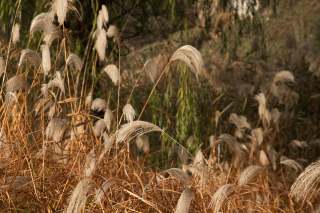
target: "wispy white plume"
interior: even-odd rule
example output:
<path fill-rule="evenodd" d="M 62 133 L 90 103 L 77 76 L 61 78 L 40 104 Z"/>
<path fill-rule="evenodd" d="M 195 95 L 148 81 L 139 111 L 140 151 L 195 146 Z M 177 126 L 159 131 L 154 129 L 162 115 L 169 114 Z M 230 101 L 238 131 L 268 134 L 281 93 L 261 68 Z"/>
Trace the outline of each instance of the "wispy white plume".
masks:
<path fill-rule="evenodd" d="M 220 209 L 225 203 L 230 195 L 231 194 L 237 190 L 237 186 L 233 184 L 227 184 L 225 185 L 224 185 L 217 190 L 211 200 L 209 205 L 208 206 L 209 209 L 214 207 L 214 213 L 218 213 Z"/>
<path fill-rule="evenodd" d="M 187 144 L 189 148 L 195 144 L 196 142 L 196 140 L 194 136 L 193 135 L 191 136 L 187 139 Z"/>
<path fill-rule="evenodd" d="M 255 142 L 256 146 L 261 146 L 261 145 L 263 141 L 263 132 L 262 128 L 258 127 L 260 128 L 256 128 L 251 131 L 252 138 L 254 139 L 254 144 Z"/>
<path fill-rule="evenodd" d="M 18 66 L 20 67 L 24 61 L 29 60 L 37 70 L 38 70 L 40 66 L 42 61 L 41 56 L 40 54 L 36 52 L 29 49 L 25 49 L 24 51 L 23 49 L 21 56 L 20 55 L 20 60 Z"/>
<path fill-rule="evenodd" d="M 116 136 L 117 138 L 116 142 L 119 143 L 123 142 L 130 138 L 130 140 L 136 137 L 138 137 L 144 134 L 152 131 L 156 131 L 163 132 L 163 130 L 157 126 L 153 124 L 143 121 L 133 121 L 133 122 L 126 124 L 122 125 L 120 129 L 116 132 Z"/>
<path fill-rule="evenodd" d="M 60 88 L 63 93 L 65 93 L 64 79 L 62 77 L 60 72 L 58 71 L 56 71 L 55 75 L 53 77 L 49 82 L 48 85 L 48 89 L 53 88 L 51 87 L 56 87 Z"/>
<path fill-rule="evenodd" d="M 259 102 L 259 115 L 261 120 L 263 120 L 265 118 L 266 106 L 266 99 L 264 93 L 259 93 L 258 95 L 254 95 L 256 96 L 253 98 Z"/>
<path fill-rule="evenodd" d="M 102 120 L 99 120 L 95 123 L 94 128 L 94 134 L 98 137 L 103 133 L 106 128 L 106 123 L 105 121 L 101 119 Z"/>
<path fill-rule="evenodd" d="M 277 72 L 276 76 L 275 76 L 273 81 L 274 83 L 279 82 L 291 82 L 295 83 L 293 74 L 289 71 L 282 71 L 278 73 Z"/>
<path fill-rule="evenodd" d="M 4 72 L 5 74 L 5 62 L 3 58 L 4 57 L 0 57 L 0 78 Z"/>
<path fill-rule="evenodd" d="M 176 207 L 175 213 L 188 213 L 189 211 L 191 200 L 192 200 L 194 191 L 192 189 L 188 188 L 184 190 L 180 197 Z"/>
<path fill-rule="evenodd" d="M 147 135 L 143 135 L 139 137 L 137 137 L 137 138 L 135 142 L 136 142 L 137 147 L 140 153 L 142 150 L 145 154 L 146 153 L 148 152 L 150 148 L 149 139 Z"/>
<path fill-rule="evenodd" d="M 46 140 L 48 140 L 51 138 L 53 138 L 54 141 L 57 142 L 61 141 L 61 136 L 63 133 L 63 131 L 68 124 L 66 119 L 54 118 L 48 123 L 48 124 L 45 131 Z"/>
<path fill-rule="evenodd" d="M 300 174 L 291 187 L 290 194 L 289 194 L 291 198 L 295 198 L 297 202 L 302 201 L 302 203 L 305 203 L 305 201 L 310 201 L 310 200 L 315 192 L 316 192 L 316 188 L 320 180 L 320 161 L 317 161 L 308 166 L 305 170 L 305 171 Z"/>
<path fill-rule="evenodd" d="M 195 48 L 189 45 L 185 45 L 185 46 L 180 47 L 173 55 L 170 61 L 179 60 L 181 60 L 185 62 L 189 67 L 196 75 L 198 78 L 198 75 L 202 73 L 202 68 L 204 63 L 203 60 L 201 53 Z"/>
<path fill-rule="evenodd" d="M 102 5 L 102 13 L 103 11 L 104 21 L 106 25 L 109 21 L 109 16 L 107 8 L 105 5 Z"/>
<path fill-rule="evenodd" d="M 7 94 L 6 92 L 5 99 L 5 100 L 7 104 L 8 109 L 11 109 L 18 100 L 17 99 L 17 93 L 15 92 L 8 92 Z"/>
<path fill-rule="evenodd" d="M 79 182 L 73 191 L 68 203 L 68 207 L 66 211 L 66 213 L 69 213 L 80 212 L 85 208 L 85 204 L 87 199 L 87 195 L 89 191 L 93 188 L 94 184 L 94 183 L 91 179 L 87 178 L 85 178 L 85 179 Z"/>
<path fill-rule="evenodd" d="M 148 59 L 144 65 L 145 70 L 148 76 L 152 82 L 152 84 L 153 82 L 154 84 L 157 79 L 159 74 L 158 72 L 158 68 L 154 60 L 155 59 L 149 59 L 149 61 Z"/>
<path fill-rule="evenodd" d="M 305 141 L 294 140 L 290 142 L 289 146 L 293 148 L 297 148 L 297 147 L 301 148 L 305 148 L 309 147 L 308 143 Z"/>
<path fill-rule="evenodd" d="M 11 92 L 16 92 L 21 89 L 27 90 L 28 88 L 29 90 L 30 85 L 23 77 L 19 76 L 15 76 L 11 78 L 5 83 L 6 93 Z"/>
<path fill-rule="evenodd" d="M 43 30 L 44 34 L 44 38 L 43 39 L 46 43 L 46 44 L 50 46 L 53 40 L 59 38 L 63 37 L 62 36 L 60 29 L 54 24 L 51 22 L 50 17 L 51 15 L 47 13 L 41 13 L 34 19 L 32 21 L 30 29 L 30 33 L 31 35 L 35 32 L 37 31 L 42 32 Z"/>
<path fill-rule="evenodd" d="M 16 23 L 13 28 L 12 41 L 12 42 L 14 45 L 18 42 L 20 42 L 20 34 L 19 30 L 20 32 L 20 27 L 18 23 Z"/>
<path fill-rule="evenodd" d="M 195 159 L 197 162 L 201 162 L 205 159 L 203 154 L 201 150 L 199 148 L 198 151 L 196 155 Z"/>
<path fill-rule="evenodd" d="M 239 157 L 243 155 L 243 150 L 242 150 L 239 142 L 232 136 L 228 134 L 222 134 L 218 139 L 215 145 L 217 145 L 224 142 L 228 145 L 228 147 L 231 152 L 232 153 L 236 152 L 237 153 L 237 157 Z"/>
<path fill-rule="evenodd" d="M 68 58 L 67 59 L 66 64 L 70 66 L 73 65 L 76 69 L 80 71 L 82 69 L 83 65 L 83 63 L 81 59 L 75 54 L 70 54 Z"/>
<path fill-rule="evenodd" d="M 40 89 L 42 94 L 45 99 L 48 99 L 49 93 L 49 91 L 48 84 L 42 84 L 41 89 Z"/>
<path fill-rule="evenodd" d="M 265 173 L 265 172 L 260 166 L 254 165 L 252 165 L 248 167 L 243 171 L 238 180 L 238 184 L 236 184 L 240 186 L 246 184 L 257 175 L 261 173 Z"/>
<path fill-rule="evenodd" d="M 114 118 L 114 116 L 111 110 L 107 108 L 104 115 L 104 120 L 106 124 L 106 126 L 108 130 L 109 131 L 110 131 L 111 123 Z"/>
<path fill-rule="evenodd" d="M 173 176 L 175 178 L 186 187 L 187 186 L 190 184 L 190 179 L 188 174 L 186 174 L 183 170 L 176 168 L 172 168 L 167 170 L 164 172 L 170 174 L 170 176 Z"/>
<path fill-rule="evenodd" d="M 124 119 L 129 122 L 133 122 L 133 121 L 135 117 L 135 112 L 133 108 L 130 104 L 126 104 L 123 109 Z"/>
<path fill-rule="evenodd" d="M 91 110 L 100 112 L 101 111 L 105 111 L 107 107 L 108 106 L 106 101 L 100 98 L 98 98 L 93 101 L 91 106 Z"/>
<path fill-rule="evenodd" d="M 297 161 L 290 159 L 285 159 L 287 160 L 281 159 L 280 162 L 280 164 L 283 164 L 288 166 L 296 170 L 296 171 L 303 170 L 303 169 L 302 165 L 297 162 Z"/>
<path fill-rule="evenodd" d="M 92 101 L 92 92 L 91 90 L 87 96 L 86 95 L 86 99 L 85 103 L 86 107 L 90 106 L 90 105 Z"/>
<path fill-rule="evenodd" d="M 184 148 L 180 146 L 173 146 L 172 149 L 173 147 L 174 151 L 178 156 L 182 162 L 187 163 L 191 156 L 190 155 L 185 149 L 186 148 Z"/>
<path fill-rule="evenodd" d="M 269 162 L 265 152 L 263 151 L 265 150 L 260 150 L 259 155 L 259 160 L 261 164 L 265 167 L 268 166 Z"/>
<path fill-rule="evenodd" d="M 95 171 L 96 167 L 95 162 L 96 162 L 95 157 L 95 152 L 93 148 L 87 155 L 86 157 L 85 172 L 85 177 L 87 178 L 91 176 Z"/>
<path fill-rule="evenodd" d="M 113 41 L 118 43 L 119 46 L 120 44 L 120 37 L 119 30 L 117 29 L 118 28 L 112 25 L 110 25 L 106 34 L 108 37 L 113 37 Z"/>
<path fill-rule="evenodd" d="M 95 34 L 97 39 L 96 38 L 95 48 L 97 51 L 100 61 L 104 61 L 105 59 L 105 53 L 107 46 L 107 34 L 105 30 L 103 29 L 98 29 Z"/>
<path fill-rule="evenodd" d="M 119 71 L 117 67 L 117 66 L 111 64 L 111 65 L 106 66 L 106 67 L 102 70 L 106 72 L 111 79 L 114 84 L 117 85 L 117 84 L 119 80 Z"/>
<path fill-rule="evenodd" d="M 56 103 L 54 101 L 54 104 L 50 105 L 50 109 L 47 116 L 48 116 L 48 119 L 51 120 L 56 112 L 58 111 Z"/>
<path fill-rule="evenodd" d="M 42 57 L 42 68 L 45 76 L 48 75 L 49 72 L 51 68 L 51 60 L 49 47 L 46 43 L 45 45 L 41 45 Z"/>
<path fill-rule="evenodd" d="M 58 22 L 61 24 L 59 25 L 63 25 L 66 18 L 66 16 L 68 9 L 68 0 L 55 0 L 52 5 L 52 12 L 55 14 L 57 14 L 58 20 Z"/>
<path fill-rule="evenodd" d="M 242 116 L 238 116 L 236 113 L 232 113 L 229 118 L 231 123 L 235 124 L 237 127 L 235 135 L 236 136 L 234 137 L 243 138 L 243 134 L 245 130 L 245 128 L 250 129 L 251 129 L 251 127 L 249 123 L 247 121 L 246 117 Z"/>
<path fill-rule="evenodd" d="M 37 115 L 40 109 L 48 100 L 46 99 L 39 99 L 34 106 L 35 115 Z"/>
<path fill-rule="evenodd" d="M 102 184 L 101 188 L 97 191 L 97 192 L 94 198 L 93 199 L 94 202 L 99 203 L 102 199 L 105 194 L 106 196 L 106 191 L 114 184 L 120 184 L 120 182 L 116 179 L 110 179 L 106 181 Z"/>

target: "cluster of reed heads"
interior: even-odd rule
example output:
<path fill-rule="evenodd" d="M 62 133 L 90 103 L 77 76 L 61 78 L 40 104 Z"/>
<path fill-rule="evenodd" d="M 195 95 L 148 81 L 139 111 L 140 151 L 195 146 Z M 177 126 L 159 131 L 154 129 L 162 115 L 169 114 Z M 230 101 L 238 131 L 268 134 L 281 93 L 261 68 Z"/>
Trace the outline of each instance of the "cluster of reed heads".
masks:
<path fill-rule="evenodd" d="M 31 23 L 30 34 L 40 32 L 42 36 L 37 50 L 23 49 L 19 48 L 19 24 L 14 25 L 10 41 L 1 40 L 0 74 L 2 79 L 1 96 L 0 166 L 1 180 L 1 211 L 46 212 L 177 212 L 284 212 L 302 210 L 307 212 L 318 211 L 317 203 L 319 199 L 320 161 L 315 162 L 303 169 L 303 159 L 290 159 L 278 153 L 270 142 L 280 130 L 279 123 L 281 112 L 276 108 L 268 109 L 268 101 L 273 94 L 286 103 L 296 102 L 297 96 L 285 83 L 295 83 L 295 79 L 291 71 L 281 71 L 275 75 L 267 93 L 257 93 L 254 97 L 258 104 L 259 119 L 254 129 L 244 116 L 230 113 L 230 124 L 237 126 L 234 134 L 210 135 L 208 147 L 198 147 L 196 156 L 191 155 L 188 149 L 171 137 L 160 127 L 140 119 L 156 87 L 172 61 L 179 61 L 186 64 L 199 81 L 203 72 L 204 61 L 200 52 L 190 45 L 183 46 L 176 50 L 163 70 L 159 71 L 154 60 L 149 58 L 145 63 L 126 103 L 120 106 L 121 82 L 120 55 L 118 64 L 109 64 L 110 58 L 105 58 L 108 39 L 112 38 L 120 54 L 121 34 L 115 26 L 109 24 L 108 9 L 103 4 L 96 21 L 96 29 L 92 35 L 95 44 L 91 53 L 95 61 L 90 65 L 85 55 L 83 60 L 75 54 L 66 52 L 68 43 L 67 34 L 64 24 L 68 10 L 72 10 L 81 22 L 81 4 L 77 10 L 74 0 L 56 0 L 48 4 L 50 8 L 48 12 L 37 15 Z M 172 168 L 162 171 L 150 167 L 144 163 L 152 150 L 147 136 L 148 132 L 157 132 L 170 138 L 177 145 L 172 148 L 184 164 L 180 168 Z M 148 76 L 154 85 L 139 115 L 130 104 L 131 94 L 144 73 Z M 112 82 L 118 89 L 116 108 L 110 109 L 110 101 L 95 97 L 95 85 L 102 75 L 108 75 Z M 89 72 L 94 70 L 97 62 L 106 64 L 105 68 L 92 80 L 92 84 L 88 85 Z M 295 140 L 290 143 L 293 149 L 302 149 L 309 146 L 308 142 Z M 132 156 L 130 145 L 134 144 L 142 158 Z M 224 111 L 215 111 L 215 127 L 219 125 L 219 118 Z M 242 85 L 242 89 L 249 93 L 253 92 L 252 86 Z M 236 141 L 245 137 L 249 138 L 248 144 Z M 191 136 L 186 143 L 190 146 L 196 142 Z M 51 61 L 51 53 L 55 47 L 55 62 Z M 94 116 L 92 112 L 101 112 L 104 116 Z M 285 92 L 278 88 L 285 87 Z"/>

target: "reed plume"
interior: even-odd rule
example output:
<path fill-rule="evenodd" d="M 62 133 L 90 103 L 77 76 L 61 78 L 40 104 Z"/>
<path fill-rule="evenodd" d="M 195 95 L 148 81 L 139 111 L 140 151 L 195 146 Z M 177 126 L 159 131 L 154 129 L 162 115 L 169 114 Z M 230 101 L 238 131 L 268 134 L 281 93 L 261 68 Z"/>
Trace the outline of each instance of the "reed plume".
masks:
<path fill-rule="evenodd" d="M 59 71 L 56 71 L 55 75 L 52 78 L 49 82 L 48 85 L 48 89 L 53 88 L 51 87 L 56 87 L 60 88 L 63 93 L 65 93 L 64 79 L 62 77 Z"/>
<path fill-rule="evenodd" d="M 67 208 L 66 213 L 80 212 L 85 208 L 85 204 L 87 199 L 87 195 L 89 191 L 93 188 L 94 184 L 94 183 L 91 179 L 87 178 L 85 178 L 85 179 L 79 182 L 73 191 L 68 203 L 68 207 Z"/>
<path fill-rule="evenodd" d="M 129 122 L 130 123 L 131 121 L 132 123 L 135 117 L 135 112 L 133 108 L 130 104 L 126 104 L 123 109 L 123 112 L 125 120 Z"/>
<path fill-rule="evenodd" d="M 148 152 L 150 148 L 149 139 L 147 135 L 143 135 L 139 137 L 138 136 L 135 142 L 140 153 L 142 150 L 145 154 L 146 153 Z"/>
<path fill-rule="evenodd" d="M 36 52 L 29 49 L 25 49 L 24 51 L 23 49 L 21 56 L 20 55 L 20 60 L 18 66 L 20 67 L 24 61 L 28 60 L 32 63 L 36 70 L 38 70 L 40 66 L 42 61 L 41 56 L 40 54 Z"/>
<path fill-rule="evenodd" d="M 116 29 L 118 28 L 112 25 L 110 25 L 106 34 L 109 37 L 113 37 L 113 41 L 118 43 L 119 47 L 120 46 L 120 42 L 121 42 L 120 38 L 120 34 L 118 29 Z"/>
<path fill-rule="evenodd" d="M 91 110 L 100 112 L 101 111 L 105 111 L 108 105 L 106 101 L 100 98 L 95 99 L 92 103 L 91 108 Z"/>
<path fill-rule="evenodd" d="M 95 34 L 96 39 L 95 48 L 98 54 L 100 61 L 104 61 L 105 59 L 105 53 L 107 46 L 107 34 L 105 30 L 103 29 L 98 29 Z"/>
<path fill-rule="evenodd" d="M 47 45 L 41 45 L 42 57 L 42 67 L 44 74 L 44 76 L 47 76 L 51 68 L 51 60 L 49 46 Z"/>
<path fill-rule="evenodd" d="M 63 134 L 63 131 L 68 124 L 66 119 L 54 118 L 48 123 L 48 124 L 45 131 L 46 140 L 48 140 L 52 138 L 55 142 L 57 142 L 61 141 L 61 134 Z"/>
<path fill-rule="evenodd" d="M 188 188 L 184 190 L 180 197 L 176 207 L 175 213 L 188 213 L 189 211 L 190 206 L 194 191 L 192 189 Z"/>
<path fill-rule="evenodd" d="M 296 171 L 303 170 L 303 168 L 301 164 L 300 164 L 296 161 L 292 159 L 281 158 L 280 160 L 280 164 L 283 164 L 288 166 L 296 170 Z"/>
<path fill-rule="evenodd" d="M 106 67 L 102 70 L 106 72 L 114 84 L 115 84 L 116 86 L 119 81 L 119 71 L 117 67 L 117 66 L 111 64 L 111 65 L 106 66 Z"/>
<path fill-rule="evenodd" d="M 26 90 L 28 90 L 30 87 L 30 85 L 23 77 L 19 76 L 15 76 L 11 78 L 5 83 L 6 94 L 7 93 L 12 92 L 16 92 L 21 89 Z"/>
<path fill-rule="evenodd" d="M 182 170 L 177 168 L 172 168 L 167 170 L 164 172 L 170 174 L 170 176 L 172 176 L 176 179 L 181 183 L 185 186 L 184 187 L 188 186 L 190 183 L 190 179 L 189 175 Z"/>
<path fill-rule="evenodd" d="M 94 134 L 98 137 L 103 133 L 106 128 L 106 122 L 103 120 L 99 120 L 95 123 L 94 128 Z"/>
<path fill-rule="evenodd" d="M 277 73 L 275 77 L 274 78 L 273 83 L 280 82 L 291 82 L 295 83 L 293 74 L 289 71 L 282 71 L 278 73 Z"/>
<path fill-rule="evenodd" d="M 85 170 L 85 175 L 84 173 L 85 178 L 87 178 L 91 176 L 95 171 L 96 167 L 95 152 L 93 148 L 87 155 L 86 157 Z"/>
<path fill-rule="evenodd" d="M 83 63 L 81 59 L 75 54 L 71 53 L 73 54 L 70 54 L 68 58 L 67 57 L 66 65 L 70 65 L 69 66 L 73 65 L 74 67 L 75 68 L 80 71 L 81 71 L 82 67 L 83 67 Z"/>
<path fill-rule="evenodd" d="M 111 110 L 107 108 L 105 111 L 104 118 L 105 124 L 106 122 L 106 126 L 108 130 L 109 131 L 110 131 L 111 123 L 114 118 L 114 116 Z"/>
<path fill-rule="evenodd" d="M 197 78 L 202 72 L 202 68 L 204 63 L 202 57 L 201 53 L 195 48 L 189 45 L 186 45 L 181 47 L 177 50 L 175 52 L 170 60 L 171 61 L 177 60 L 181 60 L 185 62 L 188 65 L 192 72 L 194 72 Z"/>
<path fill-rule="evenodd" d="M 104 195 L 106 195 L 106 191 L 114 184 L 120 184 L 120 182 L 116 179 L 110 179 L 106 181 L 105 181 L 97 192 L 94 198 L 93 199 L 94 202 L 99 203 L 101 202 Z"/>
<path fill-rule="evenodd" d="M 128 142 L 132 139 L 136 137 L 138 137 L 142 135 L 152 131 L 156 131 L 163 132 L 163 130 L 157 126 L 153 124 L 143 121 L 133 121 L 133 122 L 126 124 L 122 125 L 120 129 L 116 132 L 116 142 L 119 143 L 126 141 L 128 138 L 129 140 Z M 130 136 L 130 140 L 129 138 Z"/>
<path fill-rule="evenodd" d="M 158 68 L 154 60 L 155 59 L 149 59 L 149 61 L 148 59 L 144 65 L 144 68 L 148 76 L 152 82 L 152 83 L 156 83 L 155 82 L 157 79 L 159 75 L 158 70 Z"/>
<path fill-rule="evenodd" d="M 303 205 L 306 201 L 310 201 L 310 200 L 315 192 L 316 192 L 316 188 L 320 180 L 320 161 L 316 161 L 307 167 L 299 176 L 295 181 L 291 187 L 290 192 L 290 197 L 295 199 L 297 202 L 302 201 Z"/>
<path fill-rule="evenodd" d="M 228 198 L 231 194 L 237 190 L 237 186 L 233 184 L 228 184 L 224 185 L 217 190 L 211 200 L 209 206 L 208 204 L 208 209 L 210 209 L 214 207 L 214 213 L 218 213 L 221 207 L 227 202 Z"/>
<path fill-rule="evenodd" d="M 239 178 L 238 181 L 237 185 L 240 186 L 245 185 L 243 184 L 248 184 L 248 182 L 254 178 L 256 176 L 261 173 L 265 173 L 265 172 L 260 166 L 254 165 L 250 165 L 252 166 L 247 167 L 242 173 Z"/>
<path fill-rule="evenodd" d="M 14 45 L 18 42 L 20 42 L 20 34 L 19 30 L 20 32 L 20 27 L 18 23 L 16 23 L 13 28 L 12 37 L 12 42 Z"/>

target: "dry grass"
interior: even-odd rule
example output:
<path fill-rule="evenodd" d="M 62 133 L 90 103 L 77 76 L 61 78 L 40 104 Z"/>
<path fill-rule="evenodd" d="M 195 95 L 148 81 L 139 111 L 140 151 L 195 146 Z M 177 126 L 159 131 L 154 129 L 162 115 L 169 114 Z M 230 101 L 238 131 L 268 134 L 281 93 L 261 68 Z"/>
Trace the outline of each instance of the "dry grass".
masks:
<path fill-rule="evenodd" d="M 256 95 L 251 98 L 252 108 L 256 109 L 256 123 L 244 116 L 229 112 L 229 123 L 224 114 L 231 104 L 220 111 L 216 110 L 212 120 L 212 126 L 236 125 L 235 138 L 230 133 L 210 135 L 208 147 L 197 147 L 198 153 L 194 158 L 186 148 L 166 134 L 163 128 L 149 122 L 139 120 L 161 78 L 172 61 L 179 60 L 185 62 L 197 80 L 203 76 L 203 59 L 201 53 L 194 47 L 186 45 L 176 50 L 160 75 L 157 66 L 153 59 L 145 64 L 145 69 L 154 86 L 137 120 L 135 120 L 135 109 L 128 103 L 120 110 L 118 101 L 117 108 L 111 109 L 110 99 L 93 98 L 95 85 L 91 86 L 91 92 L 78 98 L 75 91 L 82 89 L 80 85 L 85 85 L 86 78 L 80 83 L 74 68 L 80 72 L 85 64 L 77 55 L 68 53 L 61 43 L 67 44 L 65 40 L 59 41 L 60 31 L 66 32 L 63 25 L 57 26 L 53 24 L 46 14 L 41 14 L 32 22 L 30 32 L 44 31 L 43 41 L 47 43 L 41 46 L 42 56 L 36 51 L 26 49 L 21 52 L 19 64 L 15 65 L 9 55 L 0 58 L 0 72 L 3 76 L 3 81 L 0 111 L 1 130 L 0 135 L 0 192 L 1 198 L 0 206 L 1 212 L 164 212 L 282 212 L 297 211 L 302 207 L 315 212 L 320 210 L 316 205 L 319 201 L 319 161 L 310 165 L 303 171 L 303 166 L 295 160 L 282 156 L 280 162 L 272 142 L 281 128 L 279 121 L 281 112 L 273 105 L 270 113 L 268 105 L 275 87 L 280 98 L 280 87 L 288 82 L 295 82 L 294 75 L 288 71 L 279 72 L 268 87 L 266 93 L 254 93 L 254 86 L 250 84 L 238 84 L 240 96 L 247 102 L 248 96 Z M 173 167 L 164 171 L 159 171 L 153 166 L 147 165 L 147 158 L 154 153 L 146 133 L 157 132 L 163 137 L 167 137 L 180 146 L 169 147 L 177 153 L 183 162 L 182 169 Z M 109 19 L 107 10 L 104 5 L 98 16 L 97 40 L 92 55 L 95 70 L 98 59 L 105 62 L 106 37 L 113 37 L 114 42 L 121 46 L 121 35 L 116 27 L 112 26 L 105 31 Z M 51 13 L 57 14 L 59 23 L 63 24 L 68 8 L 78 13 L 72 6 L 73 1 L 56 0 L 51 3 Z M 122 70 L 114 65 L 110 64 L 100 71 L 108 74 L 114 85 L 123 86 L 121 79 Z M 65 59 L 57 57 L 51 64 L 50 52 L 50 42 L 57 42 L 57 52 L 65 52 Z M 285 101 L 294 103 L 298 97 L 288 87 L 281 98 Z M 293 140 L 289 149 L 296 150 L 311 147 L 305 141 Z M 195 137 L 190 137 L 187 142 L 188 148 L 197 146 Z M 12 76 L 6 69 L 5 60 L 17 74 Z M 136 143 L 139 152 L 136 158 L 131 148 Z M 59 30 L 59 35 L 53 33 L 48 42 L 46 38 L 54 29 Z M 94 113 L 89 110 L 103 112 L 105 117 Z M 63 64 L 60 71 L 56 71 L 59 63 Z M 10 54 L 10 45 L 5 47 Z M 45 78 L 48 74 L 52 79 Z M 136 87 L 138 80 L 132 90 Z"/>

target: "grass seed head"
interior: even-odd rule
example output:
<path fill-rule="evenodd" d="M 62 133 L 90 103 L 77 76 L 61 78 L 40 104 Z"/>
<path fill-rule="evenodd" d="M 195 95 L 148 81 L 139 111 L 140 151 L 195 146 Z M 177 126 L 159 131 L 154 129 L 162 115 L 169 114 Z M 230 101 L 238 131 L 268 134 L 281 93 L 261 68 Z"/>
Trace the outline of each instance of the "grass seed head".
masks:
<path fill-rule="evenodd" d="M 106 101 L 100 98 L 95 99 L 92 103 L 91 108 L 91 110 L 100 112 L 101 111 L 105 111 L 108 105 Z"/>
<path fill-rule="evenodd" d="M 194 191 L 192 189 L 188 188 L 184 190 L 180 197 L 176 207 L 175 213 L 188 213 L 189 211 L 190 206 L 192 198 L 193 198 Z"/>
<path fill-rule="evenodd" d="M 38 70 L 40 66 L 42 61 L 41 56 L 40 54 L 36 52 L 29 49 L 25 49 L 24 51 L 23 49 L 21 56 L 20 55 L 20 60 L 18 66 L 20 67 L 24 61 L 28 60 L 32 63 L 36 70 Z"/>
<path fill-rule="evenodd" d="M 81 71 L 82 67 L 83 67 L 83 63 L 81 59 L 75 54 L 72 53 L 72 55 L 71 53 L 67 59 L 66 64 L 70 66 L 73 65 L 74 67 L 75 68 L 80 71 Z"/>
<path fill-rule="evenodd" d="M 51 68 L 51 60 L 49 46 L 46 44 L 42 45 L 41 44 L 42 58 L 42 67 L 44 75 L 45 76 L 47 76 Z"/>
<path fill-rule="evenodd" d="M 148 76 L 152 82 L 152 84 L 153 82 L 154 84 L 157 79 L 159 74 L 158 72 L 158 68 L 155 61 L 153 60 L 155 59 L 149 59 L 149 61 L 148 59 L 144 65 L 145 70 Z"/>
<path fill-rule="evenodd" d="M 20 27 L 18 23 L 16 23 L 13 28 L 12 37 L 12 42 L 14 45 L 18 42 L 20 42 Z"/>
<path fill-rule="evenodd" d="M 96 50 L 98 54 L 100 61 L 104 61 L 105 59 L 105 54 L 107 46 L 107 35 L 105 30 L 103 29 L 98 29 L 95 33 L 96 40 L 95 47 Z"/>
<path fill-rule="evenodd" d="M 126 120 L 130 123 L 131 121 L 132 123 L 135 117 L 135 111 L 131 105 L 130 104 L 126 104 L 123 109 L 123 112 L 125 120 Z"/>
<path fill-rule="evenodd" d="M 55 75 L 53 77 L 49 82 L 48 85 L 48 89 L 53 88 L 51 87 L 56 87 L 60 88 L 63 93 L 65 93 L 64 79 L 62 77 L 60 72 L 58 71 L 56 71 Z"/>
<path fill-rule="evenodd" d="M 116 86 L 119 81 L 119 71 L 117 67 L 117 66 L 111 64 L 111 65 L 106 66 L 106 67 L 102 70 L 106 72 L 114 84 L 115 84 Z"/>
<path fill-rule="evenodd" d="M 167 170 L 164 172 L 170 174 L 170 176 L 172 176 L 185 186 L 185 187 L 189 185 L 190 183 L 190 179 L 189 175 L 182 170 L 177 168 L 172 168 Z"/>
<path fill-rule="evenodd" d="M 15 76 L 11 78 L 5 83 L 5 85 L 6 93 L 13 92 L 13 93 L 18 91 L 18 90 L 22 89 L 26 90 L 30 88 L 30 85 L 23 77 L 19 76 Z"/>

